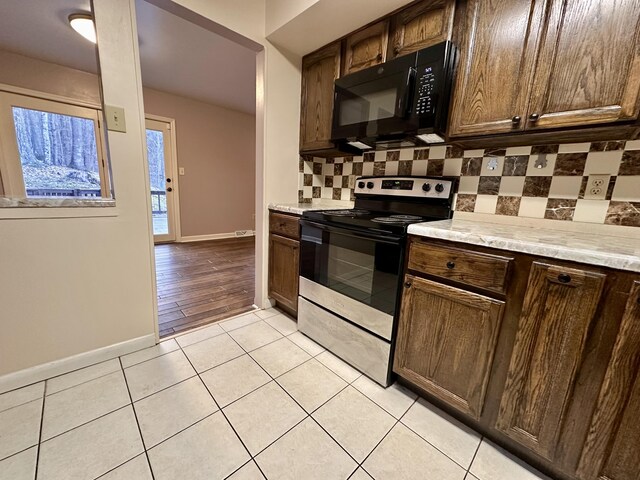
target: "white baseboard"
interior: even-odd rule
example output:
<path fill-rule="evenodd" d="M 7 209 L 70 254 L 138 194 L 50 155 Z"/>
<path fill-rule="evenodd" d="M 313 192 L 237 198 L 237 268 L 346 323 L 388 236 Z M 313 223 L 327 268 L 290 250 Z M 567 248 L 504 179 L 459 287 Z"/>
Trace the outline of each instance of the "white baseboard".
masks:
<path fill-rule="evenodd" d="M 75 370 L 82 368 L 145 348 L 155 345 L 155 334 L 151 334 L 79 354 L 32 367 L 5 375 L 0 376 L 0 394 L 15 389 Z"/>
<path fill-rule="evenodd" d="M 185 243 L 203 241 L 220 239 L 237 238 L 247 237 L 255 235 L 255 231 L 249 230 L 244 230 L 241 232 L 247 232 L 242 235 L 238 235 L 234 232 L 214 234 L 205 235 L 187 236 L 182 236 L 178 243 Z"/>

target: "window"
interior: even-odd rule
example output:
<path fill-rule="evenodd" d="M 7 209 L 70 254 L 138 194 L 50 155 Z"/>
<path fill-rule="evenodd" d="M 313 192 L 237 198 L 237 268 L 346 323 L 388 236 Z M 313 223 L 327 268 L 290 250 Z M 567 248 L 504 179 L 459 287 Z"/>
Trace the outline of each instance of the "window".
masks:
<path fill-rule="evenodd" d="M 65 103 L 0 91 L 0 171 L 4 195 L 15 197 L 111 197 L 99 118 L 100 110 Z"/>

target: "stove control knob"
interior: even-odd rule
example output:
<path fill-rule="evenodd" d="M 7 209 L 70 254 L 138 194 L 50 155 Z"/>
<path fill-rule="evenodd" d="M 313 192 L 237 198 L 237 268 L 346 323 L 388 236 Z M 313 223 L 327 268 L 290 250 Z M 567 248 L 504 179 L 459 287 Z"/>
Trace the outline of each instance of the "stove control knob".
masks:
<path fill-rule="evenodd" d="M 367 181 L 366 187 L 369 189 L 373 189 L 374 187 L 374 182 L 370 181 L 368 183 Z"/>
<path fill-rule="evenodd" d="M 431 189 L 431 184 L 427 183 L 424 183 L 422 187 L 422 190 L 426 192 L 429 192 Z"/>
<path fill-rule="evenodd" d="M 439 193 L 443 192 L 444 190 L 444 185 L 440 183 L 435 186 L 435 190 Z"/>
<path fill-rule="evenodd" d="M 359 182 L 358 183 L 358 188 L 363 189 L 365 188 L 365 182 L 361 181 Z"/>

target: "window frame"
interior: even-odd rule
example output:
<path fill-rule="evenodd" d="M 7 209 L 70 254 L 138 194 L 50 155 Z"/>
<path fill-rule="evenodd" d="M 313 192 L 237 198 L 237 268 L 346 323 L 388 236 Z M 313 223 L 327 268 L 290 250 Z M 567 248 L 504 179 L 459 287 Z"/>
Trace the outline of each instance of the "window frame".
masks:
<path fill-rule="evenodd" d="M 101 106 L 68 98 L 20 88 L 10 88 L 0 84 L 0 191 L 5 197 L 34 199 L 39 197 L 27 197 L 15 128 L 12 107 L 23 108 L 88 119 L 94 122 L 101 196 L 99 200 L 108 200 L 113 198 L 110 181 L 108 157 L 106 153 L 106 144 L 104 135 Z M 85 201 L 92 201 L 90 197 L 81 199 Z M 77 197 L 55 197 L 62 198 L 74 199 Z"/>

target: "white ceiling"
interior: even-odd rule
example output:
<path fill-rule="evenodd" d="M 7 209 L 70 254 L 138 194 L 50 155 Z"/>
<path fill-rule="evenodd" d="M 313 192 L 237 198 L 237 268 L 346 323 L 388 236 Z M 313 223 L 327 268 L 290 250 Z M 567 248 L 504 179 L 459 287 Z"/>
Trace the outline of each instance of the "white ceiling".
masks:
<path fill-rule="evenodd" d="M 144 86 L 192 98 L 249 113 L 255 113 L 255 53 L 248 49 L 169 13 L 142 0 L 136 0 L 142 76 Z M 0 7 L 0 48 L 27 56 L 93 73 L 97 72 L 94 46 L 74 32 L 69 26 L 67 20 L 70 13 L 90 11 L 90 0 L 2 0 Z"/>

